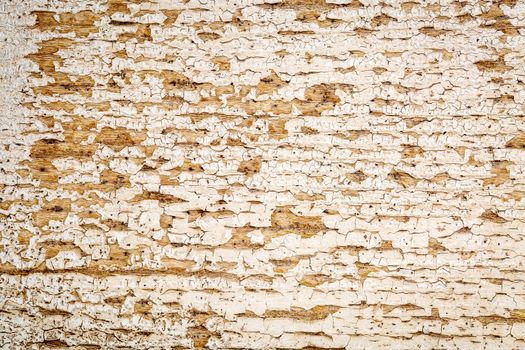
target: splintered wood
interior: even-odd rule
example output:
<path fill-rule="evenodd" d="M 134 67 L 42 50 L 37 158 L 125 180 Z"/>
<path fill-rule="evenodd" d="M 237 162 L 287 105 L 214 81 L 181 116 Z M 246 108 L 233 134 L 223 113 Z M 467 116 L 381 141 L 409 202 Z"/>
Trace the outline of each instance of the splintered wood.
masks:
<path fill-rule="evenodd" d="M 415 1 L 337 0 L 74 0 L 0 0 L 0 279 L 0 348 L 5 349 L 410 349 L 525 349 L 525 0 L 419 0 Z"/>

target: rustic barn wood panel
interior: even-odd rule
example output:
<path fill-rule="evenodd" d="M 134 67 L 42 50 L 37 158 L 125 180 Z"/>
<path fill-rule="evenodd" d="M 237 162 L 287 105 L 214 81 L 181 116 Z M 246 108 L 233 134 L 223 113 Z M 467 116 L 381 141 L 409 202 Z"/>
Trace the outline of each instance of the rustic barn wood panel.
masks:
<path fill-rule="evenodd" d="M 476 0 L 215 0 L 0 0 L 0 349 L 525 349 L 525 1 Z"/>

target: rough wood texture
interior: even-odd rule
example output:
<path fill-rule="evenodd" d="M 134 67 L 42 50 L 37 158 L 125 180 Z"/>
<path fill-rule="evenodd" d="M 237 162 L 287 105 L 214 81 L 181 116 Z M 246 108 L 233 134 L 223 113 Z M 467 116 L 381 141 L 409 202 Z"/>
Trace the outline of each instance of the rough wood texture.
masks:
<path fill-rule="evenodd" d="M 115 0 L 0 0 L 0 143 L 0 348 L 5 349 L 442 349 L 525 349 L 525 1 L 495 1 L 257 0 L 235 1 Z"/>

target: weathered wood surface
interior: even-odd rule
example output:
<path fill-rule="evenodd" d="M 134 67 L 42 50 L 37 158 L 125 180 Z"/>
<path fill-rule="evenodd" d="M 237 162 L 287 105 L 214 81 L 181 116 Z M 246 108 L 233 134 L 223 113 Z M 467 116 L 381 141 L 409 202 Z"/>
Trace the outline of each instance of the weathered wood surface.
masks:
<path fill-rule="evenodd" d="M 0 0 L 0 235 L 0 348 L 5 349 L 325 349 L 525 349 L 525 1 L 438 1 L 314 0 L 250 1 L 84 0 L 68 1 Z"/>

